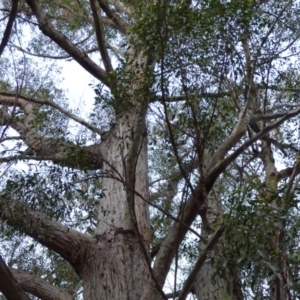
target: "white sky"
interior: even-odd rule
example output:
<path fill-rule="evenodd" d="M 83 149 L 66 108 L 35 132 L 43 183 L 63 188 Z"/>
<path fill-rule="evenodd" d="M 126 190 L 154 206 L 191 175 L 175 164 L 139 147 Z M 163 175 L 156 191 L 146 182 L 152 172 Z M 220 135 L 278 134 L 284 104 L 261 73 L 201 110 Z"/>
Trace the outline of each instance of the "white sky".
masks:
<path fill-rule="evenodd" d="M 62 74 L 64 78 L 62 83 L 62 87 L 66 90 L 68 90 L 67 95 L 69 99 L 69 103 L 70 107 L 75 108 L 79 108 L 81 113 L 85 115 L 90 112 L 93 106 L 95 94 L 92 87 L 88 85 L 96 82 L 95 78 L 83 69 L 77 62 L 73 61 L 60 61 L 57 65 L 62 67 Z"/>

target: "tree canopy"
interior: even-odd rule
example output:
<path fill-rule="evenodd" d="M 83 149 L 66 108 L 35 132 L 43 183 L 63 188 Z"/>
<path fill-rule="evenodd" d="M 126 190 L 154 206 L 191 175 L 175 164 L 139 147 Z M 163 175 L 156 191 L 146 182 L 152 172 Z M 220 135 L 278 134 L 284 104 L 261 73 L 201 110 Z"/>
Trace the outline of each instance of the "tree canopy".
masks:
<path fill-rule="evenodd" d="M 299 67 L 300 9 L 298 1 L 260 0 L 170 0 L 140 1 L 130 0 L 2 0 L 0 8 L 0 161 L 1 165 L 0 202 L 0 290 L 7 299 L 147 299 L 180 299 L 218 300 L 269 299 L 274 300 L 299 299 L 300 291 L 299 225 L 300 133 L 300 76 Z M 74 61 L 95 79 L 90 85 L 94 91 L 94 99 L 84 99 L 93 108 L 89 111 L 84 104 L 74 110 L 63 83 L 62 61 Z"/>

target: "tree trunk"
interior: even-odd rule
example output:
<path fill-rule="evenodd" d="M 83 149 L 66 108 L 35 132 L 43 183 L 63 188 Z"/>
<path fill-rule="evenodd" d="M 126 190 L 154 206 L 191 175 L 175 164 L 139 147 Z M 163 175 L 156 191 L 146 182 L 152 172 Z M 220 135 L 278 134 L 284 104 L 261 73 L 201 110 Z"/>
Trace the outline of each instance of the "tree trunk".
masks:
<path fill-rule="evenodd" d="M 106 237 L 100 238 L 94 248 L 89 251 L 82 276 L 83 280 L 83 293 L 84 299 L 90 300 L 109 299 L 115 300 L 122 299 L 127 299 L 140 300 L 142 292 L 148 281 L 148 267 L 144 256 L 140 249 L 140 245 L 135 235 L 131 232 L 115 232 L 113 239 L 107 239 Z"/>
<path fill-rule="evenodd" d="M 222 276 L 222 277 L 217 274 L 214 266 L 209 259 L 202 267 L 199 272 L 194 285 L 194 290 L 198 300 L 216 300 L 231 299 L 230 294 L 232 289 L 230 285 L 232 281 L 230 277 L 226 279 Z M 203 226 L 201 233 L 202 236 L 208 238 L 211 233 L 211 230 L 214 224 L 218 223 L 218 220 L 222 219 L 223 210 L 220 197 L 220 179 L 218 179 L 215 184 L 213 188 L 209 194 L 207 198 L 207 216 L 208 226 Z M 218 257 L 222 254 L 218 251 L 220 244 L 224 244 L 224 240 L 222 237 L 218 245 L 215 246 L 211 253 L 213 257 L 216 253 Z M 201 254 L 201 249 L 205 247 L 205 245 L 200 246 L 200 252 Z"/>
<path fill-rule="evenodd" d="M 147 148 L 147 143 L 145 133 L 145 117 L 138 112 L 142 107 L 138 105 L 117 119 L 116 124 L 103 142 L 105 162 L 103 170 L 105 174 L 103 181 L 103 189 L 105 196 L 101 200 L 98 213 L 99 224 L 96 233 L 97 242 L 94 248 L 89 250 L 88 259 L 85 263 L 82 273 L 84 292 L 84 298 L 89 300 L 98 299 L 128 299 L 132 300 L 141 299 L 142 292 L 149 281 L 149 214 L 147 202 L 149 198 L 148 183 Z M 130 170 L 133 166 L 135 177 L 133 186 L 130 182 Z M 133 201 L 135 209 L 134 214 L 131 210 L 130 201 Z M 131 161 L 129 156 L 137 158 L 135 162 Z M 133 188 L 137 193 L 132 193 Z"/>
<path fill-rule="evenodd" d="M 197 277 L 194 290 L 198 300 L 221 300 L 226 299 L 228 298 L 227 289 L 226 283 L 224 279 L 217 276 L 215 276 L 215 272 L 214 268 L 211 264 L 207 263 L 201 268 L 201 269 Z"/>
<path fill-rule="evenodd" d="M 129 168 L 128 161 L 129 150 L 132 146 L 134 137 L 132 137 L 135 120 L 138 116 L 133 112 L 128 112 L 121 118 L 117 122 L 114 129 L 110 132 L 103 146 L 106 152 L 104 156 L 105 158 L 103 169 L 104 174 L 103 185 L 104 198 L 102 198 L 99 205 L 98 218 L 100 222 L 96 234 L 101 235 L 109 235 L 117 230 L 133 230 L 130 210 L 130 206 L 127 200 L 128 194 L 126 190 L 126 174 Z M 147 146 L 146 135 L 141 140 L 136 155 L 138 157 L 135 169 L 135 177 L 134 188 L 137 194 L 141 195 L 143 199 L 135 195 L 135 211 L 140 233 L 145 241 L 149 241 L 149 217 L 148 204 L 145 202 L 149 200 L 148 181 Z M 143 134 L 146 132 L 143 129 Z"/>

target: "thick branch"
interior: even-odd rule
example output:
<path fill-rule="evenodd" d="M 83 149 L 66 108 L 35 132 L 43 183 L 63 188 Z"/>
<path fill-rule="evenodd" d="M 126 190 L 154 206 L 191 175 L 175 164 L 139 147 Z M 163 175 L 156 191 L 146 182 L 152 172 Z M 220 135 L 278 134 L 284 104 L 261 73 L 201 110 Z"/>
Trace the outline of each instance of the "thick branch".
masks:
<path fill-rule="evenodd" d="M 48 248 L 58 253 L 71 264 L 74 268 L 78 270 L 83 257 L 91 242 L 91 239 L 84 235 L 76 231 L 65 226 L 44 214 L 40 212 L 29 209 L 27 205 L 17 201 L 8 199 L 3 196 L 0 199 L 0 219 L 6 222 L 17 230 L 26 234 Z"/>
<path fill-rule="evenodd" d="M 98 9 L 96 4 L 96 0 L 90 0 L 90 4 L 94 21 L 94 23 L 97 39 L 97 43 L 99 48 L 103 63 L 107 72 L 108 73 L 112 73 L 113 69 L 109 55 L 107 49 L 101 22 L 98 13 Z"/>
<path fill-rule="evenodd" d="M 180 294 L 178 298 L 178 300 L 185 300 L 191 289 L 193 285 L 199 271 L 205 262 L 206 258 L 208 254 L 214 247 L 218 242 L 223 233 L 223 232 L 225 228 L 223 223 L 210 239 L 207 244 L 205 248 L 200 255 L 197 261 L 185 282 L 183 286 Z"/>
<path fill-rule="evenodd" d="M 61 48 L 64 50 L 88 72 L 107 86 L 110 87 L 110 82 L 105 71 L 90 59 L 85 52 L 80 51 L 68 38 L 56 30 L 50 22 L 47 17 L 38 4 L 37 0 L 28 0 L 26 1 L 32 10 L 38 21 L 40 30 L 47 36 L 52 40 Z"/>
<path fill-rule="evenodd" d="M 217 163 L 224 159 L 225 156 L 232 147 L 236 145 L 236 144 L 245 133 L 249 122 L 249 118 L 245 115 L 243 110 L 240 114 L 239 119 L 235 127 L 230 135 L 218 148 L 212 158 L 207 168 L 209 170 L 214 167 Z"/>
<path fill-rule="evenodd" d="M 26 294 L 14 277 L 13 275 L 8 268 L 1 256 L 0 257 L 0 291 L 3 293 L 7 300 L 28 300 L 30 299 Z"/>
<path fill-rule="evenodd" d="M 7 25 L 5 30 L 3 36 L 0 46 L 0 58 L 7 44 L 11 33 L 12 27 L 17 15 L 18 7 L 18 0 L 13 0 L 12 3 L 12 7 Z"/>
<path fill-rule="evenodd" d="M 178 216 L 178 219 L 182 221 L 179 223 L 175 222 L 170 229 L 157 254 L 154 264 L 153 269 L 153 273 L 159 285 L 163 286 L 170 267 L 177 249 L 177 246 L 181 243 L 193 221 L 194 221 L 199 212 L 198 207 L 203 202 L 202 195 L 202 187 L 199 183 L 198 186 L 194 189 L 194 193 L 190 195 L 188 200 L 185 205 L 184 210 L 181 215 Z M 149 288 L 144 295 L 143 299 L 155 299 L 155 292 Z"/>
<path fill-rule="evenodd" d="M 77 145 L 70 141 L 67 141 L 61 138 L 48 138 L 40 135 L 35 128 L 34 120 L 31 119 L 36 116 L 28 115 L 29 121 L 26 117 L 17 119 L 9 115 L 1 109 L 0 112 L 0 118 L 1 122 L 0 126 L 10 126 L 20 134 L 20 137 L 28 147 L 28 149 L 22 153 L 8 157 L 2 157 L 0 162 L 7 162 L 17 160 L 26 160 L 30 159 L 42 161 L 45 160 L 49 160 L 61 165 L 77 169 L 88 170 L 97 170 L 102 168 L 103 164 L 103 160 L 102 156 L 103 150 L 100 144 L 85 146 Z M 31 111 L 30 104 L 26 103 L 24 110 Z"/>
<path fill-rule="evenodd" d="M 71 295 L 64 291 L 50 284 L 41 278 L 35 275 L 28 273 L 24 271 L 10 268 L 10 270 L 14 277 L 25 291 L 41 299 L 46 300 L 71 300 L 75 299 Z"/>
<path fill-rule="evenodd" d="M 30 150 L 24 151 L 24 153 L 19 155 L 11 156 L 4 157 L 0 158 L 0 163 L 5 163 L 15 161 L 25 160 L 44 161 L 51 161 L 56 164 L 67 167 L 75 169 L 84 170 L 97 170 L 102 169 L 103 165 L 103 161 L 101 157 L 101 153 L 98 145 L 84 146 L 81 147 L 74 145 L 61 141 L 57 141 L 53 139 L 43 139 L 44 144 L 40 144 L 42 148 L 37 151 L 33 152 Z"/>

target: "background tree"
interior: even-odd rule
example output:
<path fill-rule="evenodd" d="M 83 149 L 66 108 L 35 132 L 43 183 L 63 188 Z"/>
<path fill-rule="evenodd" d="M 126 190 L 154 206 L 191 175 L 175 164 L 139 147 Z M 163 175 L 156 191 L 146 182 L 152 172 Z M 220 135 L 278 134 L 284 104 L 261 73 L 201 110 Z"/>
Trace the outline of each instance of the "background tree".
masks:
<path fill-rule="evenodd" d="M 0 77 L 1 162 L 3 167 L 0 198 L 1 240 L 1 269 L 8 273 L 9 291 L 0 280 L 0 289 L 8 299 L 13 299 L 16 288 L 21 297 L 26 298 L 25 292 L 40 299 L 185 299 L 192 293 L 196 299 L 297 299 L 299 292 L 299 215 L 298 211 L 299 171 L 299 29 L 297 1 L 164 1 L 46 0 L 6 1 L 1 2 L 2 40 L 0 45 L 1 65 Z M 73 60 L 96 79 L 94 105 L 89 117 L 80 117 L 80 111 L 72 110 L 63 89 L 59 88 L 60 74 L 55 62 L 60 60 Z"/>

